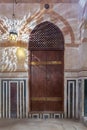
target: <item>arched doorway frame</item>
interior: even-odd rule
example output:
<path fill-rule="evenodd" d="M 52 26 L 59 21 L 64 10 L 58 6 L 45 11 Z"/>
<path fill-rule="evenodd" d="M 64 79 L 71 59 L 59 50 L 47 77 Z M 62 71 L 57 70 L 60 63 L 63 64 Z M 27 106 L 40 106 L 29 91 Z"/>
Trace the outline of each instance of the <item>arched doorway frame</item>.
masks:
<path fill-rule="evenodd" d="M 63 53 L 61 53 L 63 57 L 61 61 L 57 61 L 60 62 L 61 62 L 62 66 L 63 66 L 61 70 L 62 74 L 63 73 L 62 77 L 63 76 L 62 80 L 61 78 L 62 82 L 60 81 L 62 83 L 63 91 L 61 91 L 63 97 L 61 98 L 63 98 L 62 103 L 62 111 L 64 111 L 64 85 L 63 87 L 64 83 L 63 85 L 64 81 L 64 39 L 63 35 L 61 31 L 57 26 L 50 22 L 46 21 L 44 22 L 43 22 L 35 27 L 33 31 L 32 31 L 30 35 L 29 46 L 29 50 L 32 52 L 30 52 L 29 67 L 30 65 L 29 69 L 30 71 L 29 76 L 31 81 L 31 70 L 33 69 L 31 69 L 32 65 L 37 65 L 41 64 L 41 66 L 43 62 L 42 60 L 42 63 L 40 63 L 40 62 L 36 64 L 36 62 L 31 60 L 32 58 L 33 60 L 32 56 L 35 57 L 31 54 L 33 54 L 32 51 L 54 51 L 52 50 L 56 51 L 60 51 L 59 52 L 61 51 Z M 42 97 L 39 97 L 39 100 L 37 100 L 37 97 L 33 97 L 33 99 L 30 95 L 30 101 L 31 99 L 30 103 L 31 105 L 31 102 L 40 101 L 45 98 Z M 49 30 L 48 31 L 48 27 L 49 29 L 53 28 L 54 31 L 55 30 L 51 36 L 50 38 L 50 34 L 48 39 L 48 32 L 51 32 L 53 30 Z M 33 84 L 33 80 L 32 82 L 30 81 L 30 89 L 32 85 L 31 85 L 32 83 Z M 49 40 L 51 39 L 50 43 L 52 44 L 50 46 L 49 44 Z M 57 97 L 56 99 L 58 102 L 59 98 L 59 97 Z M 58 87 L 56 91 L 60 89 Z M 44 28 L 45 26 L 45 30 L 44 32 Z M 43 36 L 42 38 L 42 34 L 44 34 Z M 50 99 L 50 96 L 49 98 L 46 99 Z M 55 37 L 55 38 L 53 37 L 54 35 Z M 55 42 L 56 39 L 56 44 Z M 32 94 L 31 90 L 30 91 Z M 51 98 L 52 100 L 54 99 Z M 45 34 L 46 32 L 46 36 Z M 52 41 L 53 40 L 55 41 Z M 59 56 L 60 58 L 60 55 Z M 53 64 L 53 61 L 52 62 Z M 47 65 L 47 62 L 46 63 Z M 61 73 L 60 74 L 61 76 Z M 57 76 L 58 78 L 58 75 Z"/>

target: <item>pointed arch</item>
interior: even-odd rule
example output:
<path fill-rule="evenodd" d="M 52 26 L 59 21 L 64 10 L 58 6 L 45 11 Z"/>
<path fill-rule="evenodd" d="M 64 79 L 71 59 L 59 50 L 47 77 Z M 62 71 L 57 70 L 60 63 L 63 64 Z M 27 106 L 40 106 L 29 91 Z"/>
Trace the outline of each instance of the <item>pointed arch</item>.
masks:
<path fill-rule="evenodd" d="M 55 50 L 64 50 L 64 39 L 63 35 L 61 31 L 57 26 L 50 22 L 46 21 L 44 22 L 43 22 L 37 25 L 32 31 L 30 35 L 29 44 L 29 50 L 50 50 L 48 49 Z"/>

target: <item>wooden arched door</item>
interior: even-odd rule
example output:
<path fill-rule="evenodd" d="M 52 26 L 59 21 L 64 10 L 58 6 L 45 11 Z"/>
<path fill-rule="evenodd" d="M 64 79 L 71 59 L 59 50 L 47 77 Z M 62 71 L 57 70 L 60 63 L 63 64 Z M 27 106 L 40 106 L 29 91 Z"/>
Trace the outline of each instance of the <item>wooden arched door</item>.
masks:
<path fill-rule="evenodd" d="M 30 97 L 30 110 L 33 111 L 63 111 L 64 97 L 64 57 L 64 41 L 63 36 L 59 28 L 53 24 L 49 22 L 46 21 L 36 26 L 35 28 L 31 33 L 29 43 L 29 49 L 30 53 L 29 62 L 29 77 Z"/>

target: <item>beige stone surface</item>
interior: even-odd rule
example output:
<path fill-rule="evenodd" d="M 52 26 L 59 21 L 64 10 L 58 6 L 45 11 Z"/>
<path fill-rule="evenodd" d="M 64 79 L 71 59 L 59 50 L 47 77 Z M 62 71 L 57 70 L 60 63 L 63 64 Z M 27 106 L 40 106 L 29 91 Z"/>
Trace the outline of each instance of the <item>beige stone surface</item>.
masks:
<path fill-rule="evenodd" d="M 68 47 L 66 48 L 65 49 L 65 56 L 64 54 L 65 57 L 64 62 L 65 60 L 64 64 L 65 62 L 65 70 L 69 69 L 67 70 L 74 70 L 72 69 L 76 70 L 75 69 L 77 70 L 81 68 L 80 59 L 81 58 L 79 53 L 79 49 L 77 48 L 72 47 Z"/>
<path fill-rule="evenodd" d="M 54 4 L 48 4 L 50 5 L 50 9 L 49 10 L 45 10 L 44 6 L 45 0 L 42 1 L 44 2 L 40 3 L 22 3 L 15 4 L 15 12 L 17 25 L 16 27 L 18 31 L 18 34 L 20 34 L 18 38 L 20 41 L 21 37 L 23 41 L 24 40 L 27 39 L 27 35 L 29 37 L 29 35 L 36 25 L 44 21 L 49 21 L 58 26 L 62 32 L 64 36 L 65 48 L 65 53 L 64 58 L 65 56 L 64 63 L 64 68 L 69 70 L 73 70 L 81 68 L 80 59 L 80 51 L 78 48 L 80 47 L 75 47 L 75 46 L 75 45 L 80 44 L 79 37 L 79 26 L 76 25 L 79 25 L 78 20 L 78 9 L 79 5 L 77 2 L 73 3 L 71 1 L 67 0 L 65 1 L 67 2 L 62 2 L 62 0 L 60 0 L 61 2 L 55 4 L 55 1 L 51 0 L 53 1 L 48 0 L 47 2 L 49 3 L 49 1 L 53 3 L 54 1 Z M 12 13 L 13 8 L 12 3 L 8 3 L 10 2 L 6 3 L 0 3 L 0 20 L 1 25 L 0 26 L 1 32 L 1 36 L 5 35 L 7 39 L 8 32 L 11 30 L 9 29 L 11 25 L 9 24 L 9 20 L 11 20 L 10 22 L 12 22 Z M 23 66 L 24 66 L 24 62 L 22 65 L 22 63 L 18 61 L 16 64 L 16 69 L 11 69 L 8 71 L 27 71 L 27 69 L 25 70 Z M 3 51 L 0 43 L 0 59 L 2 60 Z M 6 70 L 6 72 L 9 68 L 8 62 L 5 63 L 5 61 L 3 62 L 4 66 L 6 64 L 7 69 L 3 69 L 4 71 Z M 67 48 L 66 44 L 71 45 L 71 43 L 74 47 L 68 47 Z M 3 43 L 3 45 L 6 49 L 6 44 Z M 0 61 L 0 68 L 2 68 L 2 65 Z M 29 39 L 28 37 L 28 42 L 29 44 Z M 9 60 L 9 55 L 7 57 Z M 6 2 L 6 0 L 4 1 L 5 2 Z M 25 36 L 26 33 L 26 38 Z M 84 60 L 86 61 L 85 58 Z M 4 7 L 4 11 L 3 9 Z M 20 12 L 21 10 L 21 14 Z M 5 34 L 6 32 L 6 36 Z M 9 44 L 11 44 L 10 42 Z M 9 62 L 11 62 L 10 60 Z M 8 0 L 9 1 L 11 0 Z M 27 63 L 28 65 L 28 62 Z"/>
<path fill-rule="evenodd" d="M 81 45 L 82 49 L 82 60 L 81 58 L 83 65 L 82 63 L 82 68 L 86 69 L 87 71 L 87 43 L 84 43 Z"/>
<path fill-rule="evenodd" d="M 58 3 L 60 2 L 65 3 L 78 3 L 80 1 L 78 0 L 32 0 L 34 1 L 30 0 L 24 0 L 20 1 L 16 0 L 17 2 L 30 3 L 38 3 L 43 2 L 47 3 L 45 2 Z M 12 0 L 0 0 L 1 3 L 8 3 L 12 2 Z"/>
<path fill-rule="evenodd" d="M 18 119 L 20 120 L 15 119 L 17 120 L 12 119 L 6 120 L 2 119 L 4 120 L 0 120 L 0 130 L 87 130 L 87 128 L 82 124 L 76 121 L 67 120 L 59 119 L 61 120 L 57 119 L 59 120 L 52 119 L 48 119 L 44 120 L 40 119 L 24 119 L 22 120 Z"/>

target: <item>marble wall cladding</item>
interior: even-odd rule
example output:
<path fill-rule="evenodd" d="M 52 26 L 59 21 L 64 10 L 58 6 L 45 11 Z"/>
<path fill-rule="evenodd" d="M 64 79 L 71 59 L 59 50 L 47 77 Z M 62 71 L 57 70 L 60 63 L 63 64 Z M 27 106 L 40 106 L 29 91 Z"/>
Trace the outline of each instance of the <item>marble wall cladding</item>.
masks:
<path fill-rule="evenodd" d="M 79 7 L 78 3 L 72 3 L 74 4 L 69 3 L 65 4 L 67 3 L 60 3 L 58 4 L 54 4 L 54 11 L 61 14 L 63 17 L 64 15 L 64 18 L 68 19 L 72 18 L 70 19 L 74 18 L 77 18 L 78 16 L 78 7 Z M 67 8 L 67 10 L 63 10 L 66 9 Z"/>
<path fill-rule="evenodd" d="M 79 3 L 79 11 L 82 13 L 79 14 L 80 26 L 80 34 L 81 42 L 83 43 L 87 43 L 87 0 L 81 1 L 83 0 L 80 0 Z"/>
<path fill-rule="evenodd" d="M 78 71 L 82 69 L 80 68 L 86 68 L 87 64 L 85 55 L 87 55 L 86 49 L 87 45 L 85 44 L 81 44 L 82 40 L 81 39 L 82 36 L 82 39 L 86 38 L 86 29 L 84 30 L 83 26 L 81 31 L 79 27 L 85 22 L 80 21 L 79 16 L 79 6 L 81 6 L 77 3 L 61 3 L 63 2 L 57 3 L 49 3 L 49 7 L 50 7 L 47 11 L 44 7 L 45 2 L 41 3 L 32 3 L 25 4 L 25 3 L 22 4 L 18 3 L 15 8 L 16 10 L 16 19 L 18 23 L 17 26 L 22 29 L 20 30 L 18 30 L 20 35 L 20 39 L 24 35 L 26 34 L 25 39 L 27 39 L 26 35 L 27 37 L 28 35 L 28 42 L 29 40 L 29 36 L 30 32 L 34 29 L 35 26 L 44 21 L 48 21 L 53 23 L 58 26 L 61 30 L 64 36 L 65 44 L 64 60 L 64 64 L 65 72 L 68 70 L 69 71 Z M 2 34 L 8 31 L 9 31 L 9 26 L 8 21 L 10 24 L 9 20 L 12 20 L 11 15 L 13 14 L 9 13 L 6 12 L 9 12 L 12 8 L 11 3 L 6 4 L 1 2 L 0 7 L 1 17 L 0 15 L 1 22 L 0 22 L 3 27 L 3 31 L 1 30 L 1 34 L 0 36 L 1 38 Z M 16 69 L 11 69 L 8 71 L 27 71 L 28 69 L 28 62 L 27 60 L 25 66 L 23 62 L 22 64 L 21 61 L 16 61 Z M 4 46 L 2 49 L 0 46 L 0 60 L 2 60 L 3 56 L 3 52 Z M 0 72 L 2 69 L 2 65 L 0 61 Z M 5 61 L 6 62 L 4 59 L 3 65 L 5 65 Z M 20 14 L 19 8 L 21 8 L 21 12 Z M 8 63 L 7 63 L 5 67 L 9 66 L 8 65 Z M 3 6 L 6 9 L 4 10 L 3 11 Z M 7 26 L 5 22 L 5 21 L 7 21 Z M 1 26 L 0 25 L 0 30 L 1 28 Z M 29 30 L 26 29 L 29 28 Z M 6 28 L 7 30 L 7 31 L 5 30 Z M 81 33 L 82 31 L 83 33 L 83 34 Z M 83 42 L 86 43 L 87 43 L 87 42 Z M 69 46 L 66 45 L 68 44 Z M 10 63 L 10 58 L 9 61 Z M 15 55 L 14 56 L 15 58 Z M 9 56 L 8 57 L 9 59 Z"/>
<path fill-rule="evenodd" d="M 84 28 L 82 33 L 82 42 L 86 42 L 84 41 L 83 40 L 85 38 L 87 38 L 87 28 Z"/>
<path fill-rule="evenodd" d="M 28 116 L 28 80 L 25 78 L 21 79 L 23 78 L 20 79 L 19 77 L 18 79 L 12 78 L 1 78 L 0 81 L 0 105 L 1 103 L 0 108 L 0 118 L 24 118 Z"/>
<path fill-rule="evenodd" d="M 70 47 L 66 47 L 65 50 L 65 60 L 64 58 L 65 64 L 65 71 L 68 70 L 72 71 L 70 70 L 74 71 L 72 70 L 76 71 L 74 70 L 79 70 L 81 68 L 80 59 L 81 58 L 79 52 L 80 51 L 79 48 Z"/>
<path fill-rule="evenodd" d="M 87 68 L 85 67 L 87 67 L 87 63 L 85 55 L 87 55 L 87 51 L 86 50 L 87 44 L 83 44 L 79 47 L 65 47 L 64 58 L 64 65 L 65 71 L 68 70 L 72 70 L 72 71 L 76 69 L 77 70 L 81 69 L 83 67 Z M 26 71 L 27 73 L 28 67 L 28 63 L 27 56 L 25 60 L 25 61 L 18 59 L 17 58 L 16 52 L 15 51 L 13 55 L 13 51 L 14 50 L 16 49 L 14 48 L 8 48 L 8 49 L 0 49 L 0 71 L 8 71 L 6 72 L 11 71 L 11 72 L 14 71 Z M 10 51 L 12 52 L 11 54 L 13 57 L 12 59 L 10 56 L 9 50 Z M 4 52 L 6 50 L 5 54 Z M 85 53 L 82 53 L 83 52 Z"/>
<path fill-rule="evenodd" d="M 66 108 L 65 111 L 66 109 L 65 116 L 69 118 L 74 118 L 79 119 L 81 114 L 81 104 L 82 106 L 81 101 L 82 97 L 81 96 L 81 90 L 82 92 L 81 87 L 82 87 L 81 84 L 80 84 L 78 79 L 74 78 L 75 79 L 71 78 L 73 79 L 67 79 L 67 85 L 66 85 L 64 93 L 66 93 L 65 99 L 66 97 L 65 101 L 67 105 L 64 107 Z"/>
<path fill-rule="evenodd" d="M 59 20 L 62 18 L 64 23 L 67 24 L 67 22 L 72 29 L 74 34 L 78 34 L 78 4 L 76 3 L 65 3 L 49 4 L 49 8 L 47 11 L 44 7 L 45 3 L 39 4 L 30 4 L 32 3 L 24 4 L 25 3 L 21 4 L 19 3 L 15 5 L 15 11 L 16 19 L 15 21 L 17 30 L 20 35 L 21 39 L 25 36 L 26 33 L 27 36 L 27 33 L 29 34 L 32 29 L 39 23 L 47 20 L 54 23 L 55 25 L 58 21 L 58 25 L 61 30 L 61 25 L 62 25 Z M 10 3 L 6 4 L 4 3 L 0 4 L 0 13 L 1 25 L 4 27 L 1 29 L 1 33 L 5 36 L 2 38 L 6 38 L 8 30 L 9 31 L 10 31 L 12 22 L 12 14 L 10 12 L 12 9 L 12 4 Z M 79 43 L 78 35 L 75 35 L 75 40 L 77 40 L 73 42 L 78 43 Z M 62 17 L 58 17 L 56 14 L 58 14 Z M 21 11 L 21 13 L 20 14 L 19 7 Z M 6 36 L 3 34 L 6 33 Z M 29 32 L 28 30 L 27 28 L 29 28 Z M 5 10 L 2 9 L 4 8 Z M 52 12 L 55 12 L 55 14 L 54 13 Z M 44 16 L 45 13 L 45 18 Z M 28 37 L 26 36 L 26 38 L 25 39 Z M 23 33 L 24 31 L 24 35 Z M 62 27 L 63 29 L 63 26 Z M 24 36 L 21 36 L 22 35 Z"/>
<path fill-rule="evenodd" d="M 65 95 L 64 107 L 66 116 L 68 117 L 67 114 L 70 116 L 68 112 L 68 110 L 70 110 L 73 118 L 77 113 L 77 117 L 83 116 L 84 110 L 84 106 L 83 108 L 84 103 L 84 93 L 81 92 L 84 91 L 84 77 L 87 77 L 87 33 L 87 29 L 84 28 L 86 24 L 84 23 L 84 19 L 82 22 L 82 17 L 80 20 L 79 11 L 79 4 L 77 3 L 61 3 L 63 2 L 55 4 L 56 3 L 50 4 L 50 9 L 46 10 L 44 7 L 44 3 L 38 4 L 40 3 L 35 4 L 35 3 L 22 4 L 18 3 L 15 8 L 16 8 L 16 16 L 18 29 L 20 38 L 24 37 L 24 39 L 28 39 L 26 43 L 29 43 L 29 36 L 30 32 L 34 29 L 35 26 L 44 21 L 48 21 L 51 22 L 59 27 L 63 34 L 65 42 L 64 59 L 64 97 Z M 28 82 L 29 78 L 28 71 L 28 58 L 29 54 L 27 52 L 26 58 L 26 62 L 19 59 L 17 59 L 17 55 L 16 55 L 17 47 L 10 46 L 10 42 L 8 47 L 2 46 L 4 47 L 0 47 L 0 83 L 2 79 L 3 80 L 11 80 L 12 77 L 14 81 L 17 77 L 19 80 L 26 79 L 27 87 L 28 85 L 29 86 Z M 0 4 L 0 43 L 2 37 L 5 38 L 4 36 L 8 37 L 9 28 L 10 24 L 8 23 L 12 23 L 12 14 L 8 12 L 10 12 L 12 8 L 11 3 L 6 4 L 6 6 L 4 2 L 4 4 Z M 77 96 L 76 100 L 77 101 L 73 100 L 72 106 L 73 108 L 73 103 L 75 107 L 77 106 L 77 108 L 75 108 L 75 112 L 71 111 L 70 108 L 70 99 L 67 100 L 68 94 L 71 94 L 67 91 L 67 87 L 70 90 L 72 87 L 72 90 L 76 89 L 76 93 L 74 90 L 72 94 L 72 98 Z M 29 97 L 28 98 L 29 94 L 28 92 L 26 98 L 27 99 L 26 104 L 27 105 Z M 80 86 L 79 84 L 79 78 L 82 79 L 82 83 Z M 81 106 L 78 106 L 74 103 L 78 103 L 80 102 L 81 99 Z M 82 93 L 83 95 L 81 98 L 78 93 Z M 68 104 L 69 109 L 67 109 L 67 101 L 69 101 Z M 82 88 L 79 86 L 83 87 L 82 90 L 78 90 Z M 14 53 L 12 50 L 16 50 Z M 26 47 L 26 52 L 28 51 Z M 13 59 L 10 57 L 12 55 Z M 27 106 L 27 111 L 29 109 Z M 28 87 L 27 88 L 27 93 L 28 91 Z M 2 9 L 4 8 L 5 10 Z M 71 88 L 70 87 L 71 84 Z"/>
<path fill-rule="evenodd" d="M 84 117 L 82 121 L 83 121 L 84 125 L 87 126 L 87 117 Z"/>
<path fill-rule="evenodd" d="M 87 43 L 83 43 L 81 46 L 82 52 L 82 57 L 81 55 L 82 59 L 81 57 L 82 65 L 83 70 L 87 70 L 87 56 L 86 58 L 87 54 Z"/>
<path fill-rule="evenodd" d="M 64 4 L 66 3 L 62 3 L 54 5 L 53 9 L 54 9 L 55 12 L 60 14 L 63 18 L 67 20 L 70 25 L 71 26 L 74 33 L 75 39 L 75 43 L 79 43 L 80 42 L 79 39 L 79 22 L 78 17 L 79 9 L 78 11 L 79 4 L 75 3 L 71 4 L 71 3 Z M 67 11 L 66 9 L 67 7 Z"/>
<path fill-rule="evenodd" d="M 84 77 L 87 77 L 87 56 L 86 58 L 87 52 L 87 43 L 83 43 L 78 47 L 77 48 L 71 47 L 66 47 L 65 50 L 65 77 L 67 78 L 68 77 L 72 78 L 73 77 L 82 77 L 80 78 Z"/>
<path fill-rule="evenodd" d="M 80 35 L 81 43 L 87 43 L 87 21 L 83 22 L 85 23 L 81 23 L 83 24 L 81 29 L 80 30 Z"/>
<path fill-rule="evenodd" d="M 32 3 L 26 3 L 28 4 L 24 3 L 17 3 L 19 4 L 15 4 L 15 11 L 16 19 L 19 20 L 23 19 L 24 16 L 28 17 L 26 16 L 31 15 L 32 15 L 38 11 L 36 10 L 40 10 L 40 4 L 36 3 L 30 4 Z M 10 3 L 4 4 L 6 3 L 0 3 L 0 13 L 1 11 L 0 15 L 1 17 L 5 16 L 10 19 L 12 19 L 12 12 L 13 8 L 12 4 L 14 3 Z M 21 9 L 21 14 L 20 12 Z M 3 9 L 4 7 L 4 11 Z"/>
<path fill-rule="evenodd" d="M 84 102 L 85 104 L 84 99 L 84 94 L 85 94 L 84 92 L 85 88 L 84 90 L 85 86 L 85 80 L 87 80 L 87 76 L 82 76 L 82 78 L 80 74 L 80 76 L 78 75 L 75 74 L 77 73 L 71 73 L 73 74 L 69 73 L 71 74 L 71 78 L 70 75 L 66 76 L 65 81 L 65 89 L 64 93 L 65 97 L 65 108 L 64 106 L 65 112 L 65 116 L 69 118 L 69 117 L 73 115 L 74 116 L 73 114 L 75 114 L 76 117 L 74 118 L 77 118 L 81 120 L 84 119 L 85 116 L 87 120 L 87 115 L 85 115 L 84 106 Z M 72 101 L 70 103 L 70 98 L 69 97 L 73 98 L 72 99 Z M 75 106 L 74 109 L 70 108 L 72 106 Z M 71 90 L 72 89 L 72 85 L 74 90 Z M 73 105 L 72 104 L 72 103 L 76 103 Z M 74 101 L 73 99 L 74 97 L 75 99 Z M 73 97 L 72 95 L 73 92 Z M 71 93 L 69 92 L 71 91 Z"/>
<path fill-rule="evenodd" d="M 4 79 L 5 78 L 13 78 L 11 77 L 16 78 L 24 78 L 24 77 L 28 79 L 28 72 L 5 72 L 3 73 L 4 72 L 0 73 L 0 78 Z"/>
<path fill-rule="evenodd" d="M 63 12 L 62 10 L 62 12 L 60 11 L 62 13 L 60 13 L 69 23 L 72 28 L 72 29 L 74 33 L 75 39 L 75 43 L 79 43 L 80 42 L 79 39 L 79 25 L 78 14 L 79 10 L 78 9 L 79 5 L 77 4 L 71 4 L 73 5 L 69 4 L 65 5 L 67 4 L 64 5 L 63 3 L 63 7 L 66 8 L 67 8 L 67 10 Z M 61 10 L 61 9 L 60 8 L 60 10 Z M 58 11 L 59 13 L 59 10 Z"/>

